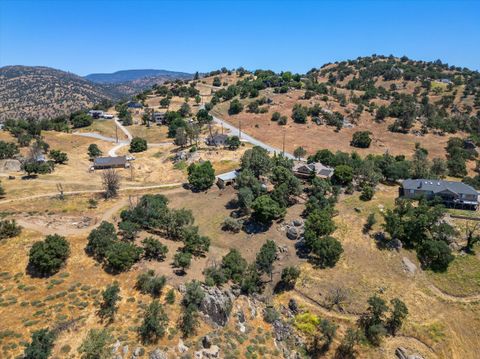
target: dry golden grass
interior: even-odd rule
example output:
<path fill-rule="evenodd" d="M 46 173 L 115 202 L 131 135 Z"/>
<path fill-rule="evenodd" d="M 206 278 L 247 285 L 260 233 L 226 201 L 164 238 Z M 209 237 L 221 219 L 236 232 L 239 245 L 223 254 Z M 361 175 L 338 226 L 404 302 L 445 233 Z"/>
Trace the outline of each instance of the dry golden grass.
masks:
<path fill-rule="evenodd" d="M 91 132 L 98 133 L 104 136 L 108 137 L 115 138 L 116 134 L 116 133 L 120 136 L 119 137 L 124 134 L 120 131 L 121 130 L 116 131 L 116 125 L 113 119 L 109 119 L 111 120 L 94 120 L 94 122 L 89 126 L 81 128 L 78 129 L 79 132 Z"/>
<path fill-rule="evenodd" d="M 298 90 L 283 94 L 275 94 L 269 90 L 261 91 L 261 96 L 266 96 L 272 99 L 273 103 L 268 107 L 269 111 L 264 114 L 254 114 L 244 111 L 238 115 L 228 116 L 229 101 L 216 106 L 213 112 L 223 119 L 238 127 L 240 122 L 242 131 L 260 140 L 277 148 L 282 148 L 284 132 L 285 134 L 285 147 L 288 152 L 292 153 L 295 148 L 302 146 L 307 150 L 308 154 L 312 154 L 321 149 L 330 149 L 334 152 L 338 150 L 348 152 L 355 151 L 363 156 L 371 153 L 376 154 L 382 154 L 388 151 L 391 155 L 411 155 L 417 142 L 427 149 L 432 157 L 445 157 L 445 147 L 450 135 L 440 136 L 432 134 L 421 136 L 410 134 L 393 133 L 388 130 L 388 125 L 394 121 L 390 119 L 383 123 L 372 122 L 372 116 L 364 111 L 357 125 L 352 128 L 344 128 L 337 132 L 332 126 L 317 125 L 309 120 L 306 124 L 298 124 L 293 122 L 291 115 L 294 104 L 299 103 L 306 106 L 311 106 L 315 103 L 319 103 L 322 107 L 345 114 L 354 108 L 349 104 L 346 108 L 341 107 L 337 102 L 330 99 L 327 103 L 319 99 L 299 100 L 304 91 Z M 371 146 L 367 149 L 362 149 L 351 147 L 350 142 L 355 131 L 371 131 L 373 140 Z M 286 126 L 280 126 L 270 118 L 274 112 L 279 112 L 289 118 Z M 246 104 L 252 100 L 241 100 Z M 462 133 L 455 136 L 464 136 Z"/>

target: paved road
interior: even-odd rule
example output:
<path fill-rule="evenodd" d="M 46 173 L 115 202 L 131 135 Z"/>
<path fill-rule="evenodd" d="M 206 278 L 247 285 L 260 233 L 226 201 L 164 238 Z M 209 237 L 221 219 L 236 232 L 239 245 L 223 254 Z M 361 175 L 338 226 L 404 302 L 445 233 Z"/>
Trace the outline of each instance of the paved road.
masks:
<path fill-rule="evenodd" d="M 265 149 L 269 152 L 273 154 L 281 154 L 282 150 L 269 145 L 249 135 L 244 132 L 241 132 L 241 141 L 248 142 L 256 146 L 259 146 Z M 223 127 L 229 130 L 232 135 L 239 135 L 239 129 L 231 124 L 213 115 L 212 116 L 215 123 L 223 125 Z M 284 156 L 291 159 L 296 159 L 293 155 L 285 151 Z"/>

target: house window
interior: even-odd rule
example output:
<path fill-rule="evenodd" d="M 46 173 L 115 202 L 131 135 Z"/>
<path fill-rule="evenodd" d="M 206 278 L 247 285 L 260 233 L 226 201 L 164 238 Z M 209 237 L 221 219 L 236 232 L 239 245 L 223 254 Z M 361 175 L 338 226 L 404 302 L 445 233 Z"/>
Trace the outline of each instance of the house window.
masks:
<path fill-rule="evenodd" d="M 410 194 L 414 194 L 415 192 L 415 190 L 411 189 L 409 191 Z"/>

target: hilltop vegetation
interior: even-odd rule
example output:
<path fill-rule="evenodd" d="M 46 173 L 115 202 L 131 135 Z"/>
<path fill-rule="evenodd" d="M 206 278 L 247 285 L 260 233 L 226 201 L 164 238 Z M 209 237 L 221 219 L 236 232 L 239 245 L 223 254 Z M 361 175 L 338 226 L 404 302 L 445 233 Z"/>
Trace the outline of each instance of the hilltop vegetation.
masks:
<path fill-rule="evenodd" d="M 17 118 L 49 118 L 70 113 L 82 109 L 88 108 L 104 100 L 111 100 L 121 97 L 120 93 L 106 87 L 94 84 L 76 75 L 55 69 L 44 67 L 8 66 L 0 69 L 0 119 Z"/>

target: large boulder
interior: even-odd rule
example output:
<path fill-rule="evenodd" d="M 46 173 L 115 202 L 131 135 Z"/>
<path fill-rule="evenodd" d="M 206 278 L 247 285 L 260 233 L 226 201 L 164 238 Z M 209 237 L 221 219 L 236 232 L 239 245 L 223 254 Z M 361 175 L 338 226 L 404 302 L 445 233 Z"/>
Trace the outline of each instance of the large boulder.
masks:
<path fill-rule="evenodd" d="M 416 353 L 412 354 L 408 354 L 408 352 L 405 348 L 401 347 L 398 347 L 395 351 L 395 355 L 397 359 L 424 359 L 423 356 L 420 355 Z"/>
<path fill-rule="evenodd" d="M 17 172 L 21 171 L 21 163 L 19 160 L 13 159 L 3 159 L 5 160 L 0 160 L 0 172 L 3 173 Z"/>
<path fill-rule="evenodd" d="M 409 258 L 405 257 L 402 258 L 402 263 L 405 270 L 409 275 L 415 275 L 416 271 L 417 271 L 417 267 Z"/>
<path fill-rule="evenodd" d="M 293 240 L 297 240 L 300 235 L 300 232 L 298 228 L 292 226 L 288 228 L 286 234 L 289 239 Z"/>
<path fill-rule="evenodd" d="M 159 349 L 155 349 L 154 351 L 150 353 L 149 358 L 150 359 L 168 359 L 167 354 Z"/>
<path fill-rule="evenodd" d="M 208 317 L 211 321 L 217 325 L 221 326 L 225 326 L 227 324 L 232 309 L 234 298 L 233 294 L 228 291 L 222 291 L 216 287 L 204 287 L 205 296 L 200 305 L 199 310 Z"/>

